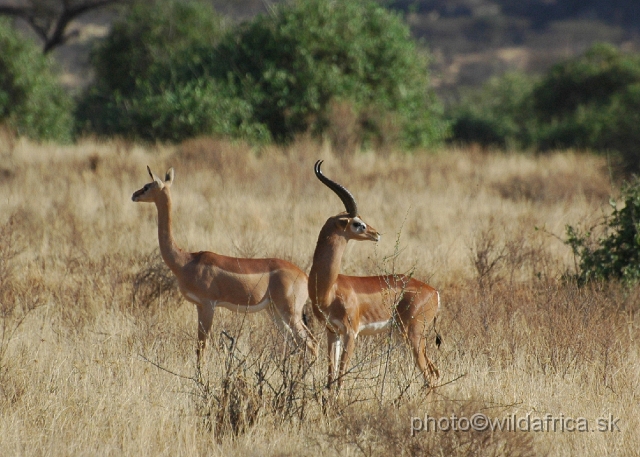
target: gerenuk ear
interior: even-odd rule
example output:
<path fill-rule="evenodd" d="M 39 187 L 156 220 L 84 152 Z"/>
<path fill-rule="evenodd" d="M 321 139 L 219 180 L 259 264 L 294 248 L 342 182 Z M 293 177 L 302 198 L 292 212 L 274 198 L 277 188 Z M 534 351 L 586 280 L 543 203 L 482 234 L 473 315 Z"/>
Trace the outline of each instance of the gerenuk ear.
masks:
<path fill-rule="evenodd" d="M 340 230 L 346 230 L 348 226 L 350 219 L 351 218 L 346 217 L 342 217 L 336 220 L 336 224 Z"/>
<path fill-rule="evenodd" d="M 173 167 L 171 167 L 171 168 L 167 170 L 165 177 L 165 184 L 167 185 L 171 185 L 173 181 L 175 176 L 175 172 Z"/>
<path fill-rule="evenodd" d="M 147 168 L 147 169 L 152 181 L 157 183 L 159 188 L 162 189 L 164 186 L 164 184 L 162 180 L 153 174 L 148 165 Z"/>

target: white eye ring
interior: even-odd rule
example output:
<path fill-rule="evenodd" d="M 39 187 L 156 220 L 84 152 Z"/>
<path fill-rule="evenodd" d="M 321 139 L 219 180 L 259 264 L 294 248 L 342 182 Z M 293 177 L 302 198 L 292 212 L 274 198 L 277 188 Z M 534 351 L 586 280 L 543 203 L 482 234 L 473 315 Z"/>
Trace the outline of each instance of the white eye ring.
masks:
<path fill-rule="evenodd" d="M 359 222 L 357 221 L 352 224 L 354 230 L 360 232 L 365 230 L 367 225 L 362 222 Z"/>

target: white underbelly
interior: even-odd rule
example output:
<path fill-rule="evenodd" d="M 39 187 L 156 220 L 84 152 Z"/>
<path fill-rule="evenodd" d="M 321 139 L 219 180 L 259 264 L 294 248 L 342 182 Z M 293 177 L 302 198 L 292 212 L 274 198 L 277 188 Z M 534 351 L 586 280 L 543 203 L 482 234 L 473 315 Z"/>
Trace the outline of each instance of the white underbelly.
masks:
<path fill-rule="evenodd" d="M 330 327 L 335 331 L 340 334 L 346 333 L 345 332 L 345 327 L 342 321 L 337 319 L 331 319 L 330 322 Z"/>
<path fill-rule="evenodd" d="M 379 333 L 389 328 L 391 324 L 391 319 L 384 321 L 365 323 L 367 324 L 360 323 L 358 333 L 364 335 L 370 335 Z"/>
<path fill-rule="evenodd" d="M 230 310 L 234 312 L 252 313 L 261 311 L 267 308 L 270 303 L 270 299 L 267 297 L 260 302 L 254 305 L 239 305 L 234 303 L 204 299 L 202 299 L 196 295 L 190 292 L 186 292 L 184 295 L 189 300 L 196 304 L 203 305 L 206 303 L 213 306 L 214 308 L 219 306 Z"/>

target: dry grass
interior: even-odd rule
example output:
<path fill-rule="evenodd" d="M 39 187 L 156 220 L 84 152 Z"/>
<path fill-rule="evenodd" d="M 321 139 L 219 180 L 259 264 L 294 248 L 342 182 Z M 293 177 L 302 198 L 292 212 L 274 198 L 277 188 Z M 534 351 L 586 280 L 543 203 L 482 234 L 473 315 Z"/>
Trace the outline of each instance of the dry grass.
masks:
<path fill-rule="evenodd" d="M 423 155 L 333 155 L 328 148 L 303 140 L 284 150 L 270 149 L 254 152 L 241 145 L 201 138 L 176 147 L 144 147 L 117 141 L 102 143 L 87 141 L 73 147 L 39 146 L 22 141 L 2 139 L 0 143 L 0 444 L 3 455 L 415 455 L 631 455 L 640 448 L 638 290 L 612 286 L 579 290 L 558 279 L 572 264 L 570 250 L 553 235 L 563 235 L 565 225 L 591 222 L 600 215 L 612 190 L 603 159 L 566 152 L 544 156 L 488 154 L 470 150 L 449 150 Z M 313 177 L 312 164 L 323 157 L 327 175 L 348 186 L 357 198 L 363 219 L 384 234 L 381 243 L 356 243 L 348 248 L 342 271 L 353 274 L 411 271 L 442 291 L 443 307 L 438 328 L 445 342 L 438 351 L 430 338 L 428 350 L 443 374 L 440 388 L 425 390 L 402 339 L 388 335 L 360 339 L 343 394 L 336 400 L 323 393 L 326 360 L 310 361 L 287 345 L 267 314 L 245 317 L 219 309 L 202 379 L 195 376 L 196 310 L 177 295 L 173 280 L 158 258 L 155 208 L 130 202 L 131 193 L 147 182 L 146 164 L 160 174 L 171 165 L 177 170 L 173 194 L 177 242 L 189 250 L 207 249 L 230 255 L 275 256 L 290 260 L 308 271 L 319 229 L 327 217 L 342 210 L 340 201 Z M 411 417 L 469 417 L 479 412 L 493 418 L 530 415 L 595 419 L 613 414 L 621 432 L 422 432 L 411 438 Z"/>

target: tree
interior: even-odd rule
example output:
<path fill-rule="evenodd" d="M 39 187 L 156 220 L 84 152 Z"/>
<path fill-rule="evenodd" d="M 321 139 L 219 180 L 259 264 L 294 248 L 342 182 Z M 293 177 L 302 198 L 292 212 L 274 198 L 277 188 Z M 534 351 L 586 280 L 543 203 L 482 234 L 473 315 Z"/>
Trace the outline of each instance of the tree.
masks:
<path fill-rule="evenodd" d="M 540 128 L 537 141 L 540 149 L 573 147 L 593 150 L 614 152 L 620 155 L 624 169 L 631 174 L 640 171 L 639 155 L 637 151 L 638 137 L 637 128 L 638 114 L 640 107 L 640 56 L 636 54 L 626 54 L 609 44 L 596 44 L 582 56 L 558 64 L 551 69 L 535 88 L 532 95 L 534 108 Z"/>
<path fill-rule="evenodd" d="M 424 146 L 441 141 L 448 130 L 441 116 L 441 106 L 430 89 L 426 55 L 418 49 L 401 17 L 389 11 L 372 1 L 348 1 L 300 0 L 278 5 L 271 15 L 259 16 L 236 32 L 228 34 L 217 48 L 209 70 L 217 79 L 229 81 L 238 96 L 251 103 L 257 121 L 267 126 L 275 140 L 286 141 L 298 133 L 309 131 L 322 134 L 329 120 L 332 102 L 348 102 L 356 114 L 364 139 L 379 140 L 391 130 L 397 130 L 396 140 L 409 147 Z"/>
<path fill-rule="evenodd" d="M 198 135 L 217 135 L 242 136 L 261 142 L 270 139 L 267 130 L 254 122 L 250 104 L 230 94 L 224 81 L 217 81 L 202 72 L 202 59 L 208 59 L 224 30 L 223 21 L 209 5 L 203 2 L 186 2 L 174 0 L 161 0 L 153 3 L 139 2 L 114 24 L 110 34 L 93 52 L 92 62 L 96 72 L 96 80 L 80 101 L 76 115 L 81 132 L 89 132 L 104 135 L 117 135 L 151 141 L 161 140 L 178 141 Z"/>
<path fill-rule="evenodd" d="M 522 73 L 513 72 L 489 79 L 479 90 L 472 91 L 465 95 L 460 103 L 451 109 L 450 116 L 452 120 L 452 141 L 479 144 L 483 146 L 491 146 L 504 148 L 529 146 L 532 142 L 535 128 L 534 115 L 532 103 L 532 93 L 536 79 Z"/>
<path fill-rule="evenodd" d="M 418 49 L 401 18 L 372 1 L 329 2 L 322 0 L 304 0 L 280 4 L 268 15 L 262 15 L 227 31 L 209 6 L 200 2 L 163 0 L 160 8 L 137 4 L 123 20 L 115 24 L 111 33 L 94 54 L 97 81 L 82 104 L 79 113 L 87 130 L 103 134 L 116 134 L 147 139 L 177 141 L 194 135 L 217 134 L 239 136 L 250 140 L 287 142 L 299 133 L 310 132 L 321 135 L 327 130 L 335 106 L 349 106 L 357 119 L 359 131 L 365 140 L 380 141 L 388 137 L 409 147 L 424 146 L 441 141 L 448 129 L 440 114 L 441 107 L 429 87 L 425 55 Z"/>
<path fill-rule="evenodd" d="M 0 123 L 5 124 L 17 133 L 37 140 L 70 140 L 73 126 L 72 101 L 59 84 L 52 61 L 49 56 L 43 55 L 32 40 L 24 38 L 17 34 L 6 18 L 0 18 L 0 89 Z"/>
<path fill-rule="evenodd" d="M 583 55 L 557 64 L 538 80 L 525 76 L 508 74 L 490 81 L 480 90 L 474 92 L 451 110 L 454 141 L 473 142 L 504 147 L 509 144 L 526 147 L 531 146 L 541 151 L 554 149 L 573 148 L 610 153 L 619 158 L 624 172 L 628 174 L 640 172 L 640 154 L 637 147 L 640 137 L 637 126 L 640 121 L 640 55 L 623 53 L 610 44 L 595 44 Z"/>
<path fill-rule="evenodd" d="M 74 34 L 66 32 L 70 22 L 86 12 L 126 1 L 127 0 L 26 0 L 19 2 L 14 2 L 3 0 L 0 3 L 0 15 L 12 16 L 24 20 L 44 42 L 43 51 L 46 54 L 58 46 L 65 44 Z"/>

